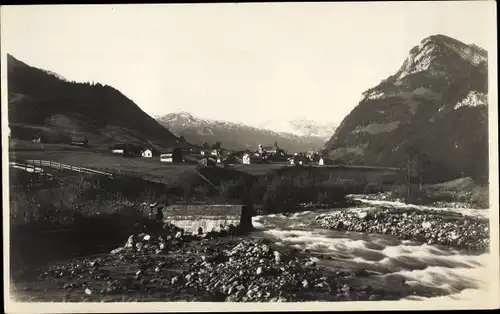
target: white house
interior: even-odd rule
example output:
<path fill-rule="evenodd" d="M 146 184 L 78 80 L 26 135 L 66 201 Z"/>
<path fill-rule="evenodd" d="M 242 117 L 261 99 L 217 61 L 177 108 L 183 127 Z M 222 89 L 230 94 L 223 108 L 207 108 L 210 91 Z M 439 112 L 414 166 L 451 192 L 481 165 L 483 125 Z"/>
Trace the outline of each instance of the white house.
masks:
<path fill-rule="evenodd" d="M 242 157 L 242 163 L 245 164 L 262 164 L 264 161 L 262 157 L 247 153 L 245 153 Z"/>
<path fill-rule="evenodd" d="M 152 153 L 151 149 L 146 149 L 142 151 L 142 154 L 141 152 L 142 157 L 150 158 L 152 157 Z"/>
<path fill-rule="evenodd" d="M 173 163 L 183 163 L 184 161 L 183 156 L 183 152 L 181 148 L 174 148 L 172 149 L 168 149 L 164 151 L 160 154 L 160 162 Z"/>
<path fill-rule="evenodd" d="M 112 154 L 121 154 L 123 155 L 124 153 L 124 149 L 122 148 L 115 148 L 117 149 L 112 149 Z"/>
<path fill-rule="evenodd" d="M 173 163 L 173 157 L 172 153 L 164 153 L 166 154 L 161 154 L 160 157 L 160 162 L 164 162 Z"/>
<path fill-rule="evenodd" d="M 242 163 L 245 164 L 251 164 L 250 154 L 246 153 L 242 156 Z"/>
<path fill-rule="evenodd" d="M 322 156 L 319 160 L 318 164 L 321 166 L 324 165 L 324 160 Z"/>
<path fill-rule="evenodd" d="M 212 156 L 218 156 L 219 154 L 219 150 L 215 149 L 213 149 L 211 153 Z"/>

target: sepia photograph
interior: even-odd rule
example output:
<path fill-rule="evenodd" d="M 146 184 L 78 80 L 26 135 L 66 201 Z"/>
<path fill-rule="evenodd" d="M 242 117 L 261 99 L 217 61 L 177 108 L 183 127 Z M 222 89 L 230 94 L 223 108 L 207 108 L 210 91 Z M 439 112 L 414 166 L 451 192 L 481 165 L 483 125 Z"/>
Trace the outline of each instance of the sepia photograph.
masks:
<path fill-rule="evenodd" d="M 4 284 L 5 313 L 35 313 L 300 310 L 491 309 L 500 307 L 498 163 L 498 116 L 496 2 L 490 1 L 372 2 L 213 3 L 90 5 L 1 5 L 1 75 Z"/>

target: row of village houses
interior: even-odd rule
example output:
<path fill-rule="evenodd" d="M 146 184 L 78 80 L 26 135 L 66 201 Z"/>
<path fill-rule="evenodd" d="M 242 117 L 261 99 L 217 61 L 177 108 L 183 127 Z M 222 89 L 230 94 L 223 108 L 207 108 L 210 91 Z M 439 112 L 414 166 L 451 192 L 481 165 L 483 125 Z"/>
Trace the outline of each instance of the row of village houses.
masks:
<path fill-rule="evenodd" d="M 131 157 L 142 157 L 147 158 L 160 157 L 160 162 L 171 163 L 199 163 L 203 165 L 214 165 L 218 163 L 233 164 L 260 164 L 272 162 L 281 162 L 300 165 L 314 163 L 321 165 L 333 164 L 331 160 L 322 156 L 317 152 L 313 151 L 296 153 L 290 155 L 276 145 L 268 147 L 259 146 L 257 150 L 253 151 L 247 150 L 237 152 L 220 149 L 183 148 L 179 147 L 158 151 L 148 148 L 143 149 L 137 145 L 131 144 L 117 144 L 111 148 L 111 153 Z"/>

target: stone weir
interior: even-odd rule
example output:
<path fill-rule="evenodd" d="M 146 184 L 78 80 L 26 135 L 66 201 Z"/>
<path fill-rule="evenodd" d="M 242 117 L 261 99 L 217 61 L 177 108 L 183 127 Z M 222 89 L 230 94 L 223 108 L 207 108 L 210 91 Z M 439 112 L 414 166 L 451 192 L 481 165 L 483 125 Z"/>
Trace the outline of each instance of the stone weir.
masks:
<path fill-rule="evenodd" d="M 163 213 L 164 221 L 172 224 L 183 229 L 187 232 L 192 233 L 197 233 L 201 231 L 205 233 L 212 231 L 219 231 L 230 226 L 238 227 L 242 230 L 248 231 L 253 228 L 252 223 L 251 205 L 218 205 L 210 204 L 206 205 L 180 204 L 175 204 L 166 206 L 162 209 Z"/>

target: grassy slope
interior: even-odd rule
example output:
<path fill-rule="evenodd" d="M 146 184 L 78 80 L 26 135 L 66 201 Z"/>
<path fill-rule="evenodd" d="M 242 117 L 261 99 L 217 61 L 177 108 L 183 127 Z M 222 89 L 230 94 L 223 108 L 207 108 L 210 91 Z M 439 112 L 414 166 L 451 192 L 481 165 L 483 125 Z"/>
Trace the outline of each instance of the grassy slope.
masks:
<path fill-rule="evenodd" d="M 463 203 L 478 208 L 490 208 L 489 199 L 489 183 L 475 180 L 469 177 L 462 178 L 435 184 L 425 184 L 421 186 L 414 184 L 409 186 L 407 185 L 402 185 L 392 190 L 392 197 L 405 200 L 411 203 L 418 204 L 430 205 L 436 202 L 456 202 Z"/>
<path fill-rule="evenodd" d="M 13 138 L 29 140 L 37 134 L 43 135 L 45 142 L 58 143 L 68 143 L 74 138 L 81 141 L 86 135 L 90 144 L 97 144 L 106 146 L 121 141 L 133 142 L 155 148 L 168 147 L 176 144 L 177 138 L 170 131 L 159 124 L 155 120 L 140 109 L 135 103 L 113 87 L 99 84 L 78 83 L 61 80 L 41 70 L 25 64 L 9 55 L 8 62 L 9 124 Z"/>

